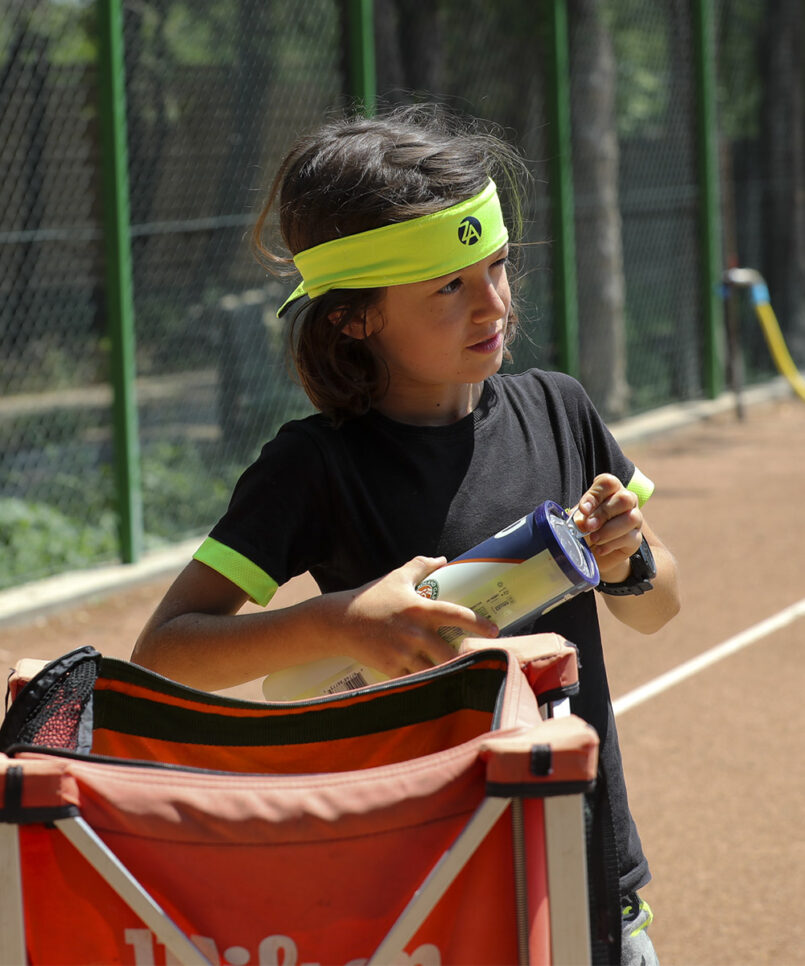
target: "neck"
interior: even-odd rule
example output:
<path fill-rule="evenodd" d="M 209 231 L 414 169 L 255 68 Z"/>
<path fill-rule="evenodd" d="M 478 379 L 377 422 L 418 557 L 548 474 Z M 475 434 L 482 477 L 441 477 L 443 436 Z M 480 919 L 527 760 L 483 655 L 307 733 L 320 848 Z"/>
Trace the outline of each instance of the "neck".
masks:
<path fill-rule="evenodd" d="M 449 425 L 462 419 L 473 411 L 479 403 L 483 390 L 483 383 L 473 383 L 454 387 L 452 392 L 410 397 L 406 394 L 399 394 L 389 391 L 374 407 L 384 415 L 398 422 L 414 425 L 429 426 Z"/>

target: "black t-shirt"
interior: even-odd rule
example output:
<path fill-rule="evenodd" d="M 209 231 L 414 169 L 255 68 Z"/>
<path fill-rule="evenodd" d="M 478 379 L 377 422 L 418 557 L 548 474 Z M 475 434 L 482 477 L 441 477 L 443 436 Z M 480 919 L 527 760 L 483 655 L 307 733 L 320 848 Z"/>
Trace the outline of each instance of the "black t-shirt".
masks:
<path fill-rule="evenodd" d="M 195 555 L 249 591 L 250 584 L 240 579 L 244 561 L 272 587 L 309 570 L 323 592 L 354 588 L 389 572 L 418 554 L 453 558 L 550 499 L 567 508 L 575 504 L 598 473 L 611 472 L 628 486 L 637 473 L 599 417 L 579 382 L 563 374 L 533 370 L 517 375 L 495 375 L 486 381 L 479 406 L 466 418 L 447 426 L 426 427 L 401 424 L 374 411 L 333 428 L 320 413 L 285 425 L 238 481 L 227 512 Z M 578 646 L 580 654 L 580 688 L 571 709 L 595 727 L 601 740 L 600 757 L 610 793 L 623 892 L 639 888 L 651 878 L 629 810 L 605 668 L 594 593 L 584 593 L 537 620 L 508 629 L 507 633 L 556 632 Z M 232 567 L 221 547 L 240 562 Z"/>

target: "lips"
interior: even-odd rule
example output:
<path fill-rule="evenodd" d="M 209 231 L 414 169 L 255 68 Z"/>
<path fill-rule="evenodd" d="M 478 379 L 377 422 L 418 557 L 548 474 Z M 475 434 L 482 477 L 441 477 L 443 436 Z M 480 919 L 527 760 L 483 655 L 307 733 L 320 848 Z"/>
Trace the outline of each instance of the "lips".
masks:
<path fill-rule="evenodd" d="M 482 353 L 493 353 L 503 346 L 503 335 L 501 331 L 486 339 L 473 344 L 468 347 L 471 351 Z"/>

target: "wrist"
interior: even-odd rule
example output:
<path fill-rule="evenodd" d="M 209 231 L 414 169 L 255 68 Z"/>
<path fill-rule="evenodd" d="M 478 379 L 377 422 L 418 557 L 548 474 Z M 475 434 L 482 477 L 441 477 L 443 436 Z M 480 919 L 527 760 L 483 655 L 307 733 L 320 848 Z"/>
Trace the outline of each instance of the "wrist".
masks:
<path fill-rule="evenodd" d="M 613 579 L 614 575 L 610 572 L 603 576 L 597 588 L 601 593 L 614 596 L 641 595 L 653 588 L 652 581 L 656 575 L 656 566 L 651 549 L 644 536 L 639 550 L 628 559 L 628 573 L 619 580 Z"/>

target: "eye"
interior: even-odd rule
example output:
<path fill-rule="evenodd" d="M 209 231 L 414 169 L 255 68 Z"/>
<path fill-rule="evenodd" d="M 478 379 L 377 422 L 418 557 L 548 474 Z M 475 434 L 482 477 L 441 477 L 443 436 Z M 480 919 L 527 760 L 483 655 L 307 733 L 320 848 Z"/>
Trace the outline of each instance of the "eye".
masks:
<path fill-rule="evenodd" d="M 447 295 L 452 294 L 458 291 L 462 284 L 461 276 L 459 276 L 449 282 L 439 290 L 439 294 L 443 294 Z"/>

